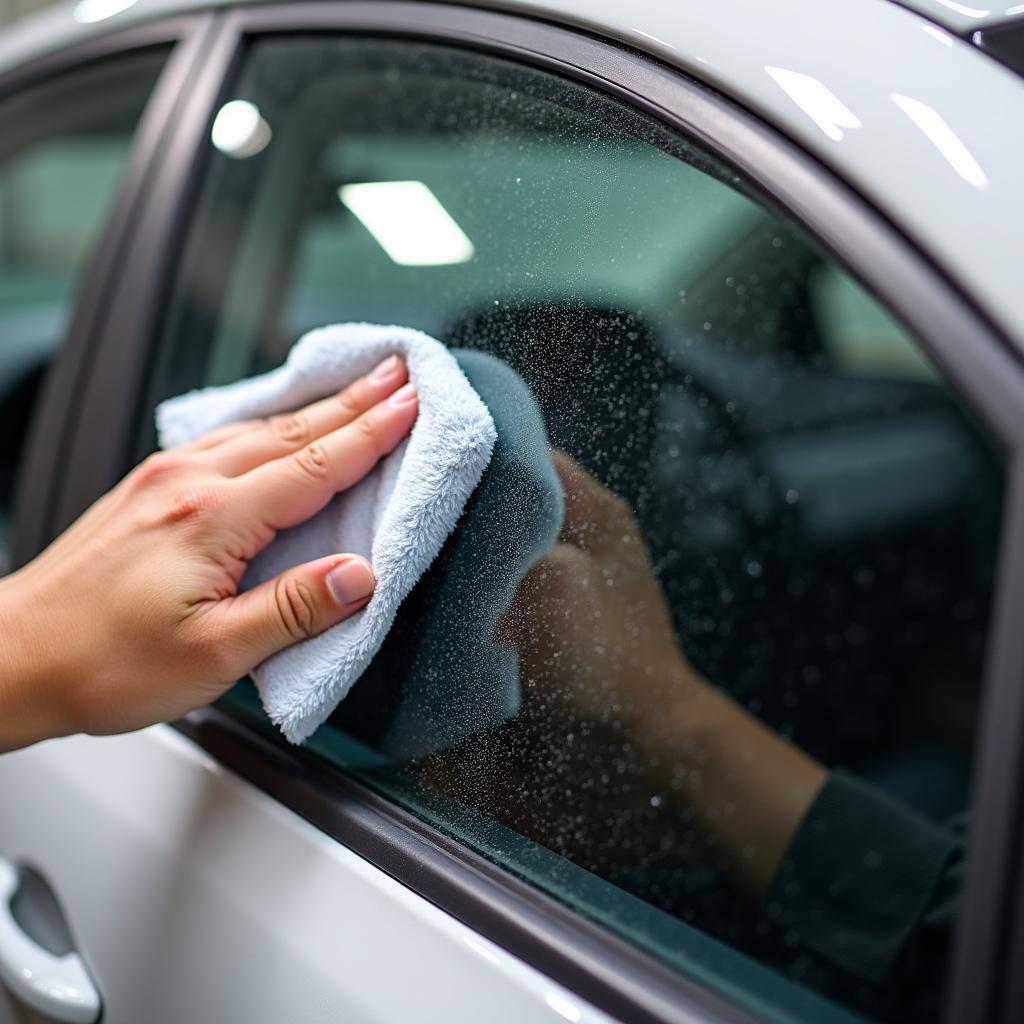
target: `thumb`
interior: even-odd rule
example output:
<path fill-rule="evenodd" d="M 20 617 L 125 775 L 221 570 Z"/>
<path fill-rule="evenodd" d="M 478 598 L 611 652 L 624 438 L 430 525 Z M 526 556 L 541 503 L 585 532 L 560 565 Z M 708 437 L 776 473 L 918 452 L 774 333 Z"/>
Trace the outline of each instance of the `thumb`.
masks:
<path fill-rule="evenodd" d="M 367 604 L 374 590 L 375 578 L 369 563 L 357 555 L 328 556 L 293 568 L 232 599 L 224 612 L 223 630 L 232 637 L 232 646 L 246 662 L 247 670 L 282 649 L 318 634 L 349 617 Z"/>

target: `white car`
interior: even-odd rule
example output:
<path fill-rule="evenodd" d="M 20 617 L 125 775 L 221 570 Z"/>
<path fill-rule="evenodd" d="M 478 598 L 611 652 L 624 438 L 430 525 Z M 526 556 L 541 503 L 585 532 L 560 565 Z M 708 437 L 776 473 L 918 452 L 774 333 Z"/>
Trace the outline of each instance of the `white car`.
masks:
<path fill-rule="evenodd" d="M 519 688 L 499 692 L 474 604 L 516 589 L 506 542 L 534 513 L 515 450 L 494 464 L 441 557 L 405 603 L 386 645 L 335 715 L 301 748 L 288 745 L 265 717 L 249 681 L 183 721 L 116 738 L 70 737 L 0 757 L 0 1021 L 215 1024 L 288 1022 L 926 1022 L 1008 1024 L 1024 1019 L 1024 784 L 1024 5 L 936 0 L 716 0 L 541 0 L 248 2 L 82 0 L 51 9 L 0 35 L 0 526 L 4 563 L 22 565 L 154 446 L 152 410 L 161 398 L 271 368 L 309 327 L 351 320 L 402 323 L 503 358 L 533 390 L 548 438 L 629 505 L 671 620 L 672 648 L 738 707 L 821 762 L 831 774 L 762 888 L 743 885 L 744 869 L 777 840 L 750 832 L 751 804 L 729 797 L 697 812 L 699 797 L 732 776 L 701 774 L 707 746 L 772 780 L 758 746 L 637 728 L 608 680 L 642 688 L 654 674 L 657 609 L 622 604 L 610 618 L 586 593 L 548 595 L 549 622 L 518 640 Z M 393 740 L 396 715 L 418 724 L 409 743 Z"/>

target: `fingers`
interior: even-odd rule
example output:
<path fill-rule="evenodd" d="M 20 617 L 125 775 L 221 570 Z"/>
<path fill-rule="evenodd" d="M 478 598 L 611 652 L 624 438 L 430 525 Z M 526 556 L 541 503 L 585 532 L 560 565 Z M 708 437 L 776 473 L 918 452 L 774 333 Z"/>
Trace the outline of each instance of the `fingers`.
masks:
<path fill-rule="evenodd" d="M 295 643 L 319 634 L 365 607 L 372 595 L 375 582 L 369 563 L 355 554 L 324 558 L 293 568 L 241 595 L 222 602 L 216 612 L 224 617 L 218 627 L 229 648 L 239 657 L 237 675 L 247 671 L 275 653 Z"/>
<path fill-rule="evenodd" d="M 207 432 L 191 442 L 177 446 L 174 450 L 180 453 L 185 453 L 205 451 L 215 447 L 236 436 L 253 430 L 263 423 L 259 420 L 246 420 L 225 425 Z"/>
<path fill-rule="evenodd" d="M 324 507 L 335 494 L 348 488 L 363 478 L 382 457 L 390 453 L 410 433 L 418 413 L 418 398 L 414 385 L 408 383 L 348 424 L 322 436 L 289 455 L 266 462 L 231 482 L 236 489 L 239 507 L 265 527 L 277 531 L 303 522 Z"/>
<path fill-rule="evenodd" d="M 625 501 L 604 487 L 580 465 L 563 452 L 555 450 L 552 454 L 555 467 L 563 486 L 565 499 L 565 513 L 560 539 L 564 542 L 587 551 L 598 551 L 637 539 L 637 527 L 631 512 Z"/>
<path fill-rule="evenodd" d="M 400 389 L 408 380 L 407 366 L 399 356 L 391 355 L 381 362 L 376 368 L 341 391 L 294 412 L 250 422 L 247 429 L 231 431 L 227 428 L 220 428 L 225 432 L 212 443 L 204 446 L 214 467 L 226 476 L 232 477 L 240 475 L 271 460 L 286 456 L 353 421 Z"/>

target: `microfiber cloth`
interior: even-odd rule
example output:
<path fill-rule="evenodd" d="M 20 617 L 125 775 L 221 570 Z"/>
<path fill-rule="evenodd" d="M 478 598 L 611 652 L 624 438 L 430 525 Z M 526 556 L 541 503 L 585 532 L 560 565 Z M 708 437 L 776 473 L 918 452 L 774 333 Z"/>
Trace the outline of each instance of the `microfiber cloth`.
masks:
<path fill-rule="evenodd" d="M 291 742 L 302 742 L 330 715 L 381 647 L 402 601 L 438 554 L 488 465 L 497 435 L 492 417 L 447 348 L 425 334 L 409 328 L 363 324 L 341 324 L 310 331 L 295 344 L 281 368 L 229 385 L 198 390 L 162 403 L 156 413 L 159 443 L 166 448 L 185 443 L 222 424 L 291 410 L 339 389 L 370 370 L 388 354 L 401 353 L 419 393 L 420 411 L 411 435 L 356 486 L 339 495 L 307 523 L 283 532 L 251 562 L 241 584 L 247 590 L 292 566 L 332 553 L 352 552 L 370 558 L 377 578 L 376 591 L 365 609 L 322 634 L 275 654 L 252 673 L 267 713 Z"/>
<path fill-rule="evenodd" d="M 347 729 L 392 760 L 405 761 L 447 748 L 480 730 L 513 718 L 520 705 L 519 665 L 514 647 L 496 642 L 495 630 L 526 573 L 557 540 L 565 512 L 562 489 L 550 453 L 542 414 L 524 380 L 502 360 L 470 349 L 452 351 L 470 383 L 488 407 L 498 432 L 491 461 L 466 507 L 458 530 L 450 537 L 434 565 L 399 612 L 394 628 L 403 640 L 384 647 L 346 703 L 344 722 Z"/>

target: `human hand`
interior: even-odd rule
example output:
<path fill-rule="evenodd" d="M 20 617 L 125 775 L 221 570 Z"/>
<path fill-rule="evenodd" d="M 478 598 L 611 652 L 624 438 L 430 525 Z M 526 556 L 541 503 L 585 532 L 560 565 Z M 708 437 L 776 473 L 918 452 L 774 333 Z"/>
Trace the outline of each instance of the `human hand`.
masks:
<path fill-rule="evenodd" d="M 292 414 L 225 426 L 186 446 L 149 456 L 26 568 L 0 582 L 0 751 L 70 732 L 113 733 L 173 719 L 220 696 L 237 679 L 276 651 L 327 629 L 366 606 L 375 585 L 372 571 L 365 559 L 341 553 L 298 566 L 244 593 L 237 592 L 248 562 L 282 530 L 306 520 L 362 478 L 409 434 L 418 413 L 418 398 L 402 360 L 394 356 L 348 388 Z"/>

